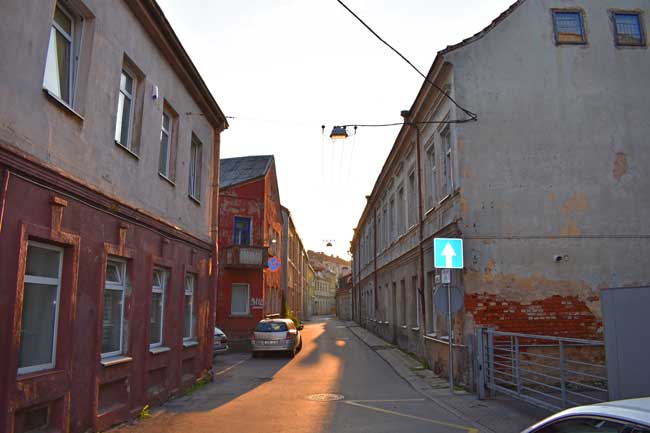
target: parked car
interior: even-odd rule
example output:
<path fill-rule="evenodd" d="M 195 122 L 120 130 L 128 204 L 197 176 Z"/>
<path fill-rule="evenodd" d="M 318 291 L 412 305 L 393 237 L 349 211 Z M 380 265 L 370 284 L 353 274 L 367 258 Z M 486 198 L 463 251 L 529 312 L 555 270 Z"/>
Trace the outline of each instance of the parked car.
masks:
<path fill-rule="evenodd" d="M 643 398 L 613 401 L 571 408 L 555 414 L 526 429 L 521 433 L 650 433 L 650 397 Z"/>
<path fill-rule="evenodd" d="M 280 351 L 287 352 L 292 358 L 302 347 L 302 339 L 300 331 L 303 326 L 297 327 L 291 319 L 271 318 L 260 320 L 256 326 L 251 339 L 253 357 L 257 357 L 264 352 L 275 352 Z"/>
<path fill-rule="evenodd" d="M 227 336 L 220 328 L 216 327 L 214 329 L 213 351 L 213 355 L 225 352 L 229 349 Z"/>

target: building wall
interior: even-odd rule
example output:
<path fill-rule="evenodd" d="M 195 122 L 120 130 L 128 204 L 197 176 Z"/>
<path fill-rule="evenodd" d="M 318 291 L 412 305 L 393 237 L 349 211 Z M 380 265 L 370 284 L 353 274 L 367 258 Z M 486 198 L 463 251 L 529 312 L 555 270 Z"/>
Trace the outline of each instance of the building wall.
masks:
<path fill-rule="evenodd" d="M 645 286 L 650 277 L 642 261 L 648 251 L 648 177 L 643 175 L 650 159 L 643 150 L 649 128 L 641 115 L 648 93 L 645 70 L 649 70 L 647 48 L 615 47 L 608 9 L 643 10 L 644 27 L 648 29 L 647 2 L 634 0 L 619 2 L 519 1 L 515 10 L 475 40 L 439 53 L 428 76 L 461 104 L 478 113 L 478 123 L 404 125 L 379 177 L 354 235 L 354 286 L 359 300 L 358 319 L 378 334 L 424 357 L 437 373 L 447 369 L 448 327 L 444 312 L 436 311 L 433 301 L 436 271 L 433 266 L 432 237 L 463 237 L 465 270 L 452 272 L 452 285 L 464 290 L 465 310 L 452 316 L 459 372 L 467 382 L 470 363 L 468 356 L 475 325 L 488 325 L 511 331 L 602 339 L 600 290 L 606 288 Z M 464 114 L 432 87 L 424 84 L 409 113 L 406 122 L 464 118 Z M 585 17 L 588 45 L 555 46 L 551 8 L 581 8 Z M 412 298 L 400 296 L 400 282 L 417 275 L 422 292 L 424 327 L 410 333 L 396 323 L 407 299 L 406 311 L 412 311 Z M 422 193 L 422 230 L 409 216 L 409 206 L 397 206 L 400 185 L 410 185 L 409 175 L 419 145 L 421 163 L 416 186 Z M 451 188 L 446 189 L 444 140 L 448 129 L 451 157 Z M 427 160 L 429 149 L 436 150 L 435 192 L 433 196 L 428 178 L 433 172 Z M 406 208 L 406 226 L 397 223 L 401 209 Z M 396 203 L 393 223 L 390 216 L 392 199 Z"/>
<path fill-rule="evenodd" d="M 197 379 L 211 375 L 214 279 L 216 239 L 210 240 L 217 227 L 211 220 L 218 195 L 212 188 L 214 159 L 218 160 L 220 131 L 228 124 L 192 65 L 182 56 L 186 55 L 155 4 L 147 0 L 111 3 L 94 0 L 68 2 L 70 6 L 85 15 L 75 100 L 72 109 L 43 92 L 43 79 L 55 1 L 7 1 L 0 19 L 0 54 L 11 61 L 0 64 L 0 168 L 3 180 L 0 197 L 0 342 L 9 354 L 0 360 L 0 420 L 0 432 L 21 433 L 31 412 L 45 406 L 50 430 L 74 433 L 99 430 L 135 417 L 146 404 L 155 405 L 191 386 Z M 30 373 L 19 373 L 24 304 L 28 242 L 41 242 L 63 248 L 58 319 L 54 328 L 56 349 L 53 367 Z M 123 349 L 119 356 L 101 358 L 106 268 L 108 257 L 126 261 Z M 133 133 L 139 144 L 137 153 L 130 152 L 114 142 L 121 71 L 126 57 L 142 75 L 136 100 L 136 126 Z M 178 114 L 174 182 L 158 176 L 162 103 L 166 100 Z M 161 266 L 170 273 L 164 301 L 162 347 L 154 349 L 149 347 L 153 266 Z M 188 198 L 190 142 L 193 133 L 202 143 L 202 174 L 199 202 Z M 190 341 L 183 341 L 185 277 L 189 272 L 197 277 L 193 306 L 198 335 Z M 159 99 L 151 98 L 153 86 L 158 88 Z"/>
<path fill-rule="evenodd" d="M 252 230 L 251 246 L 270 247 L 269 227 L 273 228 L 280 235 L 282 227 L 274 167 L 265 177 L 228 188 L 222 189 L 220 197 L 220 229 L 219 237 L 221 256 L 219 276 L 217 323 L 231 339 L 249 338 L 257 322 L 267 314 L 279 313 L 281 280 L 281 271 L 272 271 L 265 266 L 255 269 L 238 269 L 225 267 L 224 255 L 227 247 L 234 244 L 234 216 L 250 217 Z M 231 315 L 232 283 L 242 283 L 249 284 L 249 315 Z"/>
<path fill-rule="evenodd" d="M 99 0 L 84 0 L 83 3 L 95 17 L 85 20 L 83 50 L 79 66 L 78 101 L 75 106 L 76 115 L 45 95 L 42 85 L 55 0 L 10 0 L 6 7 L 11 13 L 3 14 L 0 36 L 8 44 L 3 44 L 3 55 L 13 60 L 0 66 L 2 77 L 11 77 L 11 85 L 0 86 L 0 114 L 3 124 L 0 130 L 0 139 L 56 169 L 114 197 L 119 201 L 178 226 L 204 240 L 210 240 L 210 191 L 211 165 L 204 163 L 201 190 L 202 204 L 198 205 L 188 198 L 190 143 L 193 132 L 203 144 L 203 161 L 211 161 L 213 157 L 211 125 L 185 83 L 187 78 L 178 74 L 125 1 L 112 4 Z M 138 155 L 130 153 L 115 143 L 114 137 L 121 70 L 126 57 L 143 73 L 140 111 L 141 127 L 137 134 L 140 141 Z M 176 172 L 172 183 L 158 175 L 162 110 L 165 100 L 178 114 Z M 154 85 L 158 87 L 159 96 L 156 100 L 151 97 Z"/>
<path fill-rule="evenodd" d="M 609 9 L 644 10 L 644 27 L 650 27 L 648 1 L 558 2 L 526 2 L 484 38 L 446 56 L 453 65 L 458 96 L 481 113 L 480 128 L 459 128 L 458 145 L 462 147 L 461 169 L 463 237 L 467 238 L 467 269 L 463 279 L 467 296 L 467 321 L 479 324 L 493 324 L 502 329 L 602 339 L 600 289 L 648 285 L 650 275 L 644 260 L 650 251 L 650 201 L 647 171 L 650 160 L 645 144 L 650 128 L 642 113 L 650 94 L 647 74 L 650 64 L 646 48 L 615 47 Z M 559 6 L 564 8 L 579 7 L 583 12 L 588 42 L 586 46 L 555 45 L 550 9 Z"/>

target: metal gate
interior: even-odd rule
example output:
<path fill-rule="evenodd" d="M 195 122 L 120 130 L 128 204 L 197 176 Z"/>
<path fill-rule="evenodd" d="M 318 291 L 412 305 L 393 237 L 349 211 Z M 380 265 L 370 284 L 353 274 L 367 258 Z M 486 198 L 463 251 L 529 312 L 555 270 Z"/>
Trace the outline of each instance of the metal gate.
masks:
<path fill-rule="evenodd" d="M 598 341 L 496 331 L 492 328 L 477 328 L 477 346 L 478 364 L 477 385 L 479 398 L 485 398 L 488 393 L 493 397 L 495 392 L 500 392 L 543 408 L 554 411 L 568 407 L 604 401 L 608 399 L 607 375 L 603 341 Z"/>

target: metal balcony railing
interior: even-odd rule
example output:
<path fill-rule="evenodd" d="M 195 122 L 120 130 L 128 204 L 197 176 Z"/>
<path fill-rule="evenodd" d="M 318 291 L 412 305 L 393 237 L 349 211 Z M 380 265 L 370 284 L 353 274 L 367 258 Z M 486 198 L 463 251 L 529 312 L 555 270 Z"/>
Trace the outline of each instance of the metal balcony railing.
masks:
<path fill-rule="evenodd" d="M 225 248 L 225 267 L 232 268 L 264 269 L 267 265 L 268 259 L 268 248 L 263 246 L 237 245 L 232 245 Z"/>

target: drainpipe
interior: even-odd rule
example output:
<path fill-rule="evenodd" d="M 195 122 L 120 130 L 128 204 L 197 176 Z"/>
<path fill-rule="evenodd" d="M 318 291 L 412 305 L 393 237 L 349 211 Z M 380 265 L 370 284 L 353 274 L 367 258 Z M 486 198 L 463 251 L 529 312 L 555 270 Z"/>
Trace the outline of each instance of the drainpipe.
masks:
<path fill-rule="evenodd" d="M 218 271 L 219 261 L 218 256 L 219 252 L 218 245 L 219 196 L 220 162 L 220 136 L 221 130 L 212 128 L 211 132 L 212 144 L 212 179 L 211 184 L 210 235 L 212 246 L 212 253 L 211 266 L 212 274 L 209 278 L 212 290 L 210 294 L 210 300 L 209 305 L 214 308 L 214 311 L 209 311 L 207 318 L 207 328 L 205 338 L 207 341 L 207 347 L 212 347 L 213 341 L 213 332 L 209 331 L 214 328 L 217 319 L 218 303 Z M 211 367 L 212 355 L 211 351 L 205 351 L 210 353 L 206 357 L 206 364 L 209 369 Z"/>
<path fill-rule="evenodd" d="M 423 248 L 424 238 L 423 215 L 422 192 L 422 174 L 420 137 L 421 133 L 420 128 L 414 123 L 407 122 L 406 120 L 410 113 L 406 110 L 401 113 L 405 120 L 405 122 L 414 128 L 416 132 L 416 159 L 417 171 L 418 193 L 418 216 L 419 236 L 418 251 L 419 249 L 420 281 L 420 288 L 419 292 L 420 298 L 421 326 L 422 331 L 426 334 L 426 315 L 424 290 L 425 290 L 424 257 Z"/>

